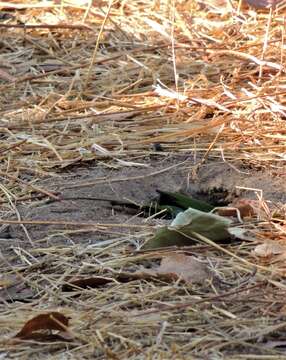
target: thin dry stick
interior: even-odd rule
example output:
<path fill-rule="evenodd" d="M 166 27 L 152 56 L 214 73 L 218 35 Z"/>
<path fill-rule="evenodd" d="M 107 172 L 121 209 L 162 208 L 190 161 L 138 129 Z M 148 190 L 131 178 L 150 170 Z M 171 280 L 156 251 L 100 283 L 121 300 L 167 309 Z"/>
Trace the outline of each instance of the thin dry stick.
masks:
<path fill-rule="evenodd" d="M 15 203 L 26 201 L 39 200 L 46 197 L 48 195 L 42 194 L 35 194 L 33 195 L 27 195 L 17 198 L 18 197 L 14 197 L 14 202 L 17 202 Z M 9 202 L 8 200 L 1 200 L 0 203 L 0 205 Z"/>
<path fill-rule="evenodd" d="M 25 140 L 22 140 L 6 148 L 0 149 L 0 154 L 2 154 L 11 150 L 27 142 L 27 139 L 23 139 Z"/>
<path fill-rule="evenodd" d="M 216 301 L 218 300 L 223 301 L 225 297 L 235 295 L 242 292 L 246 292 L 255 288 L 260 287 L 266 284 L 266 280 L 261 282 L 241 289 L 226 292 L 222 294 L 211 296 L 207 298 L 199 300 L 176 305 L 164 305 L 156 309 L 146 310 L 148 311 L 144 311 L 141 313 L 134 316 L 139 317 L 163 311 L 168 310 L 168 311 L 181 310 L 198 305 L 208 302 Z"/>
<path fill-rule="evenodd" d="M 168 139 L 173 137 L 180 136 L 180 137 L 185 136 L 191 136 L 196 135 L 200 133 L 205 133 L 209 131 L 211 129 L 220 125 L 225 124 L 226 124 L 233 121 L 233 117 L 226 118 L 224 116 L 211 120 L 208 124 L 208 125 L 198 127 L 193 129 L 187 130 L 176 131 L 170 134 L 162 135 L 154 137 L 154 138 L 143 140 L 137 143 L 142 144 L 152 143 Z"/>
<path fill-rule="evenodd" d="M 22 184 L 31 188 L 36 191 L 44 194 L 47 196 L 56 200 L 60 200 L 60 198 L 52 193 L 46 190 L 31 184 L 17 177 L 6 173 L 0 170 L 0 176 L 4 177 Z"/>
<path fill-rule="evenodd" d="M 282 90 L 284 91 L 276 92 L 276 91 L 270 94 L 261 94 L 254 96 L 250 96 L 248 97 L 235 100 L 227 101 L 224 104 L 224 105 L 229 106 L 231 106 L 241 102 L 245 102 L 254 100 L 256 99 L 265 98 L 269 97 L 270 98 L 274 96 L 283 95 L 285 95 L 286 94 L 286 90 Z"/>
<path fill-rule="evenodd" d="M 150 225 L 140 225 L 132 224 L 112 223 L 114 224 L 108 223 L 99 223 L 85 222 L 81 222 L 63 221 L 65 220 L 60 221 L 36 220 L 6 220 L 0 219 L 0 224 L 21 225 L 21 224 L 28 225 L 51 225 L 70 226 L 74 226 L 78 227 L 81 226 L 86 227 L 86 226 L 98 228 L 113 227 L 129 228 L 133 228 L 150 229 Z"/>
<path fill-rule="evenodd" d="M 158 171 L 153 172 L 148 174 L 130 177 L 120 178 L 110 179 L 106 178 L 91 182 L 83 183 L 72 185 L 64 185 L 64 188 L 67 189 L 76 188 L 81 187 L 79 188 L 93 186 L 99 184 L 106 183 L 108 184 L 116 182 L 132 181 L 137 180 L 144 179 L 148 177 L 152 177 L 170 170 L 186 163 L 188 161 L 184 161 L 179 163 L 178 163 Z"/>
<path fill-rule="evenodd" d="M 175 43 L 175 31 L 174 33 L 175 27 L 175 0 L 173 0 L 172 3 L 172 20 L 171 39 L 172 56 L 173 68 L 174 73 L 175 85 L 176 93 L 179 93 L 178 80 L 178 76 L 176 62 Z M 177 106 L 179 106 L 180 102 L 178 98 L 177 101 Z"/>
<path fill-rule="evenodd" d="M 31 75 L 25 76 L 17 80 L 15 83 L 0 87 L 0 91 L 8 87 L 9 86 L 27 81 L 37 80 L 51 75 L 55 75 L 59 73 L 65 73 L 69 74 L 71 71 L 86 67 L 88 67 L 90 63 L 89 62 L 85 62 L 82 64 L 76 65 L 68 67 L 64 67 L 66 68 L 61 67 L 58 69 L 52 71 L 37 75 Z M 122 56 L 121 52 L 119 55 L 116 55 L 105 59 L 101 59 L 96 61 L 97 64 L 101 64 L 106 62 L 115 60 L 120 57 Z"/>
<path fill-rule="evenodd" d="M 94 65 L 100 42 L 103 31 L 108 18 L 112 7 L 113 1 L 114 0 L 110 0 L 107 12 L 103 21 L 98 35 L 96 44 L 92 57 L 88 70 L 84 85 L 83 84 L 83 89 L 84 91 L 87 87 L 90 77 L 92 69 Z"/>
<path fill-rule="evenodd" d="M 196 173 L 198 169 L 207 159 L 209 154 L 217 141 L 225 126 L 225 124 L 222 124 L 215 136 L 214 140 L 212 141 L 207 150 L 202 158 L 198 163 L 194 165 L 192 170 Z"/>
<path fill-rule="evenodd" d="M 0 184 L 0 189 L 2 189 L 2 190 L 6 196 L 8 201 L 10 204 L 10 205 L 14 211 L 17 217 L 18 221 L 22 222 L 21 221 L 21 216 L 16 206 L 12 200 L 12 197 L 10 193 L 4 186 L 5 185 Z M 28 229 L 27 231 L 26 227 L 22 224 L 20 225 L 24 232 L 26 236 L 32 247 L 34 247 L 34 244 L 30 235 L 29 234 Z"/>
<path fill-rule="evenodd" d="M 166 105 L 156 105 L 142 108 L 138 108 L 135 106 L 129 105 L 133 110 L 121 111 L 106 113 L 94 114 L 94 113 L 82 115 L 70 116 L 53 117 L 49 117 L 45 119 L 45 124 L 48 123 L 72 120 L 86 119 L 93 118 L 95 123 L 114 121 L 114 118 L 122 117 L 124 119 L 132 115 L 138 115 L 150 111 L 160 109 Z M 10 130 L 15 129 L 22 129 L 24 125 L 19 125 L 17 121 L 16 123 L 11 123 L 6 127 Z M 36 124 L 42 125 L 43 122 L 42 119 L 35 119 L 34 121 L 30 120 L 28 124 L 38 125 Z M 82 109 L 95 106 L 95 104 L 89 104 L 91 105 L 87 105 Z M 71 111 L 63 111 L 61 114 L 66 115 Z M 125 107 L 128 107 L 127 103 Z"/>
<path fill-rule="evenodd" d="M 239 0 L 236 11 L 238 17 L 240 14 L 243 0 Z"/>
<path fill-rule="evenodd" d="M 35 24 L 37 25 L 31 24 L 0 24 L 0 28 L 13 28 L 32 29 L 60 29 L 79 30 L 83 30 L 94 31 L 92 28 L 87 25 L 80 24 L 76 25 L 70 24 Z"/>
<path fill-rule="evenodd" d="M 267 49 L 268 41 L 270 30 L 271 23 L 273 14 L 273 7 L 271 7 L 269 11 L 269 13 L 266 30 L 264 40 L 262 53 L 261 58 L 261 60 L 264 60 L 265 54 Z M 260 83 L 262 78 L 263 70 L 263 64 L 260 64 L 259 72 L 258 83 Z"/>
<path fill-rule="evenodd" d="M 50 75 L 56 75 L 59 73 L 66 73 L 68 74 L 73 71 L 79 69 L 87 67 L 90 65 L 90 62 L 85 62 L 81 64 L 68 67 L 59 67 L 59 69 L 58 69 L 41 74 L 35 75 L 31 75 L 25 76 L 16 80 L 13 84 L 9 84 L 0 87 L 0 90 L 3 90 L 13 85 L 27 81 L 29 81 L 41 79 L 46 77 Z M 141 53 L 142 51 L 146 52 L 149 51 L 149 52 L 168 47 L 169 45 L 164 44 L 164 45 L 145 47 L 147 46 L 137 48 L 133 50 L 130 50 L 129 53 Z M 93 65 L 98 64 L 102 64 L 116 60 L 121 57 L 126 55 L 126 52 L 120 52 L 119 54 L 103 59 L 96 60 Z M 140 96 L 144 96 L 143 92 Z M 154 94 L 154 92 L 151 93 Z"/>
<path fill-rule="evenodd" d="M 236 51 L 234 50 L 206 50 L 207 52 L 211 53 L 211 56 L 226 55 L 228 55 L 236 57 L 245 60 L 247 60 L 261 66 L 267 66 L 274 69 L 282 71 L 286 69 L 283 65 L 272 62 L 259 59 L 253 55 Z"/>
<path fill-rule="evenodd" d="M 83 16 L 83 22 L 85 22 L 88 16 L 90 11 L 93 4 L 93 0 L 89 0 L 87 5 L 86 8 L 85 12 Z"/>
<path fill-rule="evenodd" d="M 44 8 L 47 9 L 60 7 L 60 5 L 58 5 L 46 2 L 46 1 L 41 2 L 37 4 L 28 4 L 28 2 L 22 3 L 18 3 L 5 2 L 1 1 L 0 4 L 1 10 L 7 9 L 14 10 L 34 9 Z"/>
<path fill-rule="evenodd" d="M 198 233 L 194 232 L 194 236 L 198 238 L 200 240 L 209 245 L 211 245 L 217 249 L 236 259 L 245 264 L 253 268 L 255 268 L 272 273 L 282 274 L 278 271 L 275 271 L 267 267 L 262 266 L 255 264 L 254 264 L 243 258 L 239 256 L 224 248 L 218 244 L 211 240 Z M 186 237 L 188 237 L 187 235 L 178 231 L 180 233 Z"/>

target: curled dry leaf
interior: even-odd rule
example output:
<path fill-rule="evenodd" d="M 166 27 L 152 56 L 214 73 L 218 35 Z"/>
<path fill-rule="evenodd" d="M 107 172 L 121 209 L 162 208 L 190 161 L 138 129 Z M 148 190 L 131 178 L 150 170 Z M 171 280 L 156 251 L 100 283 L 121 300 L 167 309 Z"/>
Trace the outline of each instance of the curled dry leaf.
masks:
<path fill-rule="evenodd" d="M 286 253 L 286 246 L 284 245 L 282 245 L 274 241 L 269 242 L 271 241 L 261 244 L 257 245 L 255 249 L 254 250 L 254 255 L 259 256 L 257 257 L 262 257 L 267 258 L 265 257 L 270 257 L 283 254 L 284 253 Z"/>
<path fill-rule="evenodd" d="M 74 278 L 66 280 L 66 283 L 62 287 L 62 291 L 68 292 L 83 289 L 95 288 L 99 288 L 111 283 L 127 283 L 131 281 L 141 279 L 143 275 L 139 273 L 121 272 L 116 274 L 114 272 L 113 277 L 94 276 L 90 277 Z"/>
<path fill-rule="evenodd" d="M 26 323 L 20 331 L 13 337 L 22 340 L 40 340 L 38 339 L 45 340 L 63 340 L 67 341 L 67 339 L 62 336 L 53 334 L 47 337 L 40 331 L 47 330 L 51 331 L 56 330 L 62 332 L 62 334 L 67 333 L 67 329 L 69 320 L 66 316 L 58 312 L 49 312 L 51 313 L 41 314 L 36 316 L 30 320 L 26 322 Z"/>
<path fill-rule="evenodd" d="M 164 257 L 163 258 L 159 267 L 155 269 L 151 270 L 155 276 L 160 277 L 172 279 L 176 279 L 180 278 L 187 283 L 202 283 L 212 278 L 212 274 L 206 265 L 195 258 L 191 256 L 187 256 L 183 254 L 171 254 Z"/>
<path fill-rule="evenodd" d="M 218 207 L 217 212 L 220 216 L 233 217 L 237 217 L 238 213 L 236 212 L 239 211 L 239 214 L 242 219 L 248 217 L 255 215 L 254 203 L 257 203 L 252 200 L 246 199 L 240 199 L 228 207 L 219 208 Z"/>

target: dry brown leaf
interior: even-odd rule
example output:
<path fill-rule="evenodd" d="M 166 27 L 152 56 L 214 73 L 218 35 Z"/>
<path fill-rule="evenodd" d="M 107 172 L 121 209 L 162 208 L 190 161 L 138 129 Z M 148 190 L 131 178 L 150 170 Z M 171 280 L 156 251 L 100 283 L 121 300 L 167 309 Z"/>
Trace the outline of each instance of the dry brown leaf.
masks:
<path fill-rule="evenodd" d="M 73 339 L 72 335 L 68 332 L 58 332 L 57 334 L 38 332 L 34 332 L 28 337 L 22 337 L 18 338 L 15 337 L 8 341 L 8 344 L 13 345 L 21 344 L 23 342 L 36 342 L 34 343 L 43 342 L 58 342 L 60 341 L 65 342 L 69 342 L 73 340 Z"/>
<path fill-rule="evenodd" d="M 67 329 L 69 320 L 66 316 L 58 312 L 49 312 L 51 313 L 41 314 L 36 316 L 30 320 L 26 322 L 26 323 L 20 331 L 13 337 L 25 340 L 36 340 L 42 337 L 42 333 L 38 331 L 47 330 L 57 330 L 65 333 Z"/>
<path fill-rule="evenodd" d="M 157 275 L 165 275 L 169 276 L 174 279 L 182 278 L 181 279 L 188 283 L 202 283 L 207 280 L 213 278 L 207 266 L 203 263 L 199 261 L 195 258 L 191 256 L 187 256 L 183 254 L 170 254 L 162 259 L 160 266 L 154 270 Z"/>
<path fill-rule="evenodd" d="M 239 199 L 238 201 L 234 202 L 228 207 L 220 208 L 222 209 L 217 209 L 217 213 L 221 216 L 230 217 L 237 217 L 237 211 L 238 209 L 241 218 L 250 217 L 254 215 L 255 215 L 255 211 L 254 206 L 257 202 L 254 201 L 249 199 Z"/>
<path fill-rule="evenodd" d="M 111 278 L 107 278 L 98 276 L 94 276 L 94 277 L 81 278 L 73 279 L 69 280 L 67 283 L 62 286 L 62 290 L 65 291 L 71 291 L 76 290 L 79 288 L 83 289 L 92 288 L 97 288 L 105 285 L 109 283 L 115 281 Z"/>
<path fill-rule="evenodd" d="M 65 283 L 62 287 L 62 291 L 66 292 L 78 290 L 82 289 L 95 288 L 99 288 L 111 283 L 127 283 L 136 280 L 144 279 L 148 279 L 156 277 L 156 273 L 152 270 L 143 270 L 145 271 L 132 272 L 134 273 L 128 272 L 121 272 L 117 274 L 113 274 L 115 277 L 92 276 L 94 277 L 78 278 L 66 279 Z"/>
<path fill-rule="evenodd" d="M 254 250 L 254 254 L 259 257 L 265 257 L 263 258 L 270 257 L 277 255 L 280 255 L 284 253 L 286 253 L 286 246 L 280 244 L 274 241 L 270 241 L 272 242 L 266 242 L 262 244 L 257 245 L 255 249 Z"/>

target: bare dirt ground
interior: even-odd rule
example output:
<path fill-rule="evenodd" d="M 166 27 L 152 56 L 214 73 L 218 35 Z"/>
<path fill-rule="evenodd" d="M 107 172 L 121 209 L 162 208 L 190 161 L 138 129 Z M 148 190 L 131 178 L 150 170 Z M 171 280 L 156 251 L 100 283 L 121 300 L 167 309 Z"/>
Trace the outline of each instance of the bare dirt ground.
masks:
<path fill-rule="evenodd" d="M 192 154 L 181 157 L 169 155 L 164 157 L 156 154 L 150 157 L 140 162 L 147 167 L 132 167 L 120 169 L 110 169 L 103 165 L 92 163 L 82 167 L 73 168 L 69 171 L 60 173 L 58 177 L 41 181 L 39 185 L 52 192 L 60 194 L 63 200 L 57 201 L 44 200 L 39 203 L 18 206 L 20 215 L 31 220 L 90 222 L 91 223 L 146 224 L 146 219 L 136 216 L 141 213 L 136 211 L 128 215 L 128 210 L 120 206 L 113 206 L 108 202 L 99 199 L 106 199 L 125 201 L 130 201 L 140 205 L 146 204 L 157 196 L 156 189 L 187 194 L 219 206 L 227 205 L 240 198 L 257 199 L 256 191 L 266 200 L 270 200 L 274 203 L 286 203 L 286 185 L 283 177 L 272 175 L 270 171 L 260 171 L 243 165 L 238 162 L 229 164 L 222 161 L 208 161 L 197 169 L 192 158 Z M 26 227 L 33 242 L 48 245 L 75 243 L 93 243 L 101 240 L 107 236 L 103 234 L 77 233 L 67 233 L 54 225 L 31 225 Z M 7 227 L 2 233 L 2 237 L 9 238 L 9 244 L 29 247 L 30 244 L 22 228 L 16 225 Z M 148 224 L 156 224 L 156 222 L 150 220 Z M 3 248 L 7 249 L 5 242 Z"/>

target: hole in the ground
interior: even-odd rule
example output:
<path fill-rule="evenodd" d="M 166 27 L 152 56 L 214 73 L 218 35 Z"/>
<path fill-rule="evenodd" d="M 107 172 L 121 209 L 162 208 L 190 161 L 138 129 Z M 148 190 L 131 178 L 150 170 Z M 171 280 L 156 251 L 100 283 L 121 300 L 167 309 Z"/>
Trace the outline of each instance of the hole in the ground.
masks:
<path fill-rule="evenodd" d="M 140 208 L 141 212 L 140 216 L 146 217 L 153 216 L 157 218 L 171 219 L 175 218 L 178 213 L 186 210 L 190 207 L 207 212 L 211 211 L 214 207 L 227 206 L 235 195 L 231 193 L 226 189 L 221 187 L 219 188 L 212 188 L 205 190 L 201 190 L 187 194 L 176 192 L 168 192 L 157 190 L 158 195 L 149 205 Z M 132 207 L 131 203 L 128 207 Z"/>
<path fill-rule="evenodd" d="M 231 202 L 231 198 L 236 196 L 235 195 L 230 193 L 230 191 L 222 187 L 216 188 L 215 186 L 214 188 L 210 188 L 205 190 L 200 190 L 197 192 L 193 194 L 194 198 L 204 201 L 216 207 L 221 206 L 226 206 Z"/>

